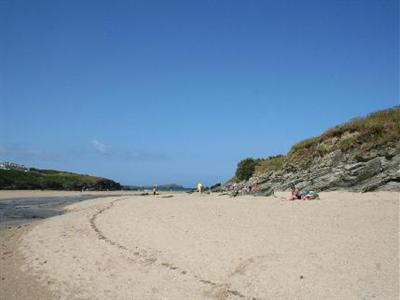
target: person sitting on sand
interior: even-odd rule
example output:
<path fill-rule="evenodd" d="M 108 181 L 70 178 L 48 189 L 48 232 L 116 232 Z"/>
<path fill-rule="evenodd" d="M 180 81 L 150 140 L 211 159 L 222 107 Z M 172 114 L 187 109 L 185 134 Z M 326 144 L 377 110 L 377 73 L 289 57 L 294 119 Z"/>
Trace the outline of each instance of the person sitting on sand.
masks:
<path fill-rule="evenodd" d="M 289 199 L 290 201 L 295 200 L 300 200 L 301 198 L 301 196 L 299 190 L 294 186 L 296 185 L 292 185 L 290 186 L 291 192 L 291 197 Z"/>

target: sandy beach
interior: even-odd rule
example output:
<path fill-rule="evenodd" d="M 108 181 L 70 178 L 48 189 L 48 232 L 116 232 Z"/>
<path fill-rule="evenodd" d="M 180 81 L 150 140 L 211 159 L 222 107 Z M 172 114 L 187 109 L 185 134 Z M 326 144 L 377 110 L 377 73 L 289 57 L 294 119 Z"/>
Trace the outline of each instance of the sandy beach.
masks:
<path fill-rule="evenodd" d="M 280 197 L 287 197 L 289 193 L 278 193 L 276 197 L 257 197 L 247 196 L 232 198 L 226 196 L 177 193 L 170 198 L 159 196 L 135 196 L 131 194 L 88 200 L 67 206 L 64 215 L 49 218 L 26 226 L 14 227 L 0 231 L 2 258 L 0 262 L 1 277 L 0 294 L 2 299 L 399 299 L 399 193 L 384 192 L 370 193 L 328 192 L 320 194 L 322 200 L 306 201 L 285 201 Z"/>

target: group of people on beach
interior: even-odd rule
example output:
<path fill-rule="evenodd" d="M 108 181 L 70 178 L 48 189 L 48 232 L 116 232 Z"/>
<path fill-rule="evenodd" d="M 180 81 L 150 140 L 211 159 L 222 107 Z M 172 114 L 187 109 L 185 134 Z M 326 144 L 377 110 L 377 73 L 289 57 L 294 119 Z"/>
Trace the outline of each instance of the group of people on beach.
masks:
<path fill-rule="evenodd" d="M 292 184 L 290 187 L 291 191 L 291 195 L 288 200 L 292 201 L 295 200 L 309 200 L 318 199 L 318 194 L 312 191 L 302 192 Z"/>
<path fill-rule="evenodd" d="M 258 194 L 256 193 L 261 192 L 260 186 L 256 185 L 252 186 L 244 186 L 238 185 L 236 182 L 226 186 L 228 192 L 229 192 L 231 197 L 235 197 L 239 195 L 254 194 Z M 313 191 L 301 191 L 293 184 L 290 185 L 291 196 L 287 199 L 291 201 L 296 200 L 310 200 L 319 199 L 319 197 L 317 193 Z M 272 195 L 274 195 L 274 193 L 272 190 Z"/>
<path fill-rule="evenodd" d="M 291 184 L 290 187 L 291 194 L 289 198 L 288 199 L 289 201 L 300 200 L 310 200 L 319 199 L 319 195 L 316 192 L 312 191 L 301 191 L 293 184 Z M 232 184 L 226 186 L 227 191 L 229 192 L 231 197 L 235 197 L 239 195 L 240 194 L 249 194 L 253 193 L 254 194 L 260 191 L 258 186 L 243 186 L 239 187 L 236 183 L 232 183 Z M 204 186 L 200 183 L 198 183 L 196 191 L 202 194 L 205 190 Z"/>

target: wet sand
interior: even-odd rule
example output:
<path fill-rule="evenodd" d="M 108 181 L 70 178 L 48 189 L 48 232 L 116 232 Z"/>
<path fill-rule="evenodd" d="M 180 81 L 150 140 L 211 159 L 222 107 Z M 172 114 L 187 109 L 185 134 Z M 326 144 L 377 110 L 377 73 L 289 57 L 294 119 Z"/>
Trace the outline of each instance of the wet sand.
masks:
<path fill-rule="evenodd" d="M 0 201 L 8 200 L 16 198 L 33 198 L 56 197 L 72 197 L 84 195 L 94 196 L 99 195 L 103 196 L 106 195 L 110 196 L 113 195 L 129 195 L 137 193 L 133 191 L 86 191 L 82 192 L 78 191 L 52 191 L 30 190 L 0 190 Z"/>
<path fill-rule="evenodd" d="M 37 279 L 35 274 L 28 272 L 24 272 L 20 269 L 25 263 L 24 257 L 18 249 L 20 242 L 20 238 L 31 230 L 34 224 L 23 224 L 25 225 L 8 226 L 0 230 L 0 252 L 1 256 L 0 263 L 0 298 L 5 300 L 10 299 L 56 299 L 58 298 L 56 294 L 49 291 L 45 284 L 44 284 Z"/>
<path fill-rule="evenodd" d="M 90 199 L 120 195 L 133 195 L 133 192 L 123 192 L 119 191 L 109 192 L 82 192 L 36 191 L 0 191 L 0 229 L 6 226 L 29 223 L 37 219 L 43 219 L 62 214 L 64 206 L 74 203 Z"/>
<path fill-rule="evenodd" d="M 41 299 L 268 299 L 399 299 L 399 193 L 384 192 L 361 194 L 342 192 L 321 193 L 321 200 L 307 201 L 284 201 L 280 198 L 250 196 L 231 198 L 226 196 L 174 194 L 174 198 L 142 197 L 127 195 L 83 201 L 67 207 L 68 213 L 41 221 L 24 228 L 8 230 L 0 235 L 2 244 L 1 277 L 0 294 L 9 299 L 33 299 L 25 296 L 37 292 Z M 24 294 L 24 290 L 31 287 L 35 290 Z M 280 193 L 277 197 L 286 197 L 288 193 Z M 15 289 L 21 294 L 12 294 Z"/>

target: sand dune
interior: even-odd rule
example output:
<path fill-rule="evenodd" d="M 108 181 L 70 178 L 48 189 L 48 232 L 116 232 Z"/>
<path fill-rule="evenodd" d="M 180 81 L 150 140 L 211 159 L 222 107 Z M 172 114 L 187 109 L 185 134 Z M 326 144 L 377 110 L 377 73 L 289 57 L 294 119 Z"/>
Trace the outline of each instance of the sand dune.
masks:
<path fill-rule="evenodd" d="M 321 201 L 284 201 L 279 198 L 253 197 L 228 198 L 228 196 L 175 194 L 173 198 L 126 196 L 105 198 L 86 201 L 68 206 L 69 213 L 42 221 L 21 238 L 19 249 L 26 259 L 21 269 L 36 276 L 42 285 L 62 299 L 290 299 L 399 299 L 399 193 L 384 192 L 363 194 L 340 192 L 321 193 Z"/>

